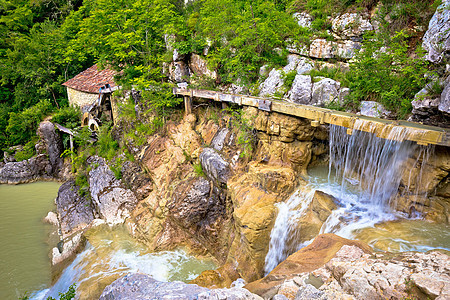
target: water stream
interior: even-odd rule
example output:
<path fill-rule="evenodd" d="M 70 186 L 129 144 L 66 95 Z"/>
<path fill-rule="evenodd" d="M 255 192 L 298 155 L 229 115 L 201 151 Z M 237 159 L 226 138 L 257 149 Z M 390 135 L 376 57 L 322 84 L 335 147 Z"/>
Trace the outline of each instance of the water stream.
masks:
<path fill-rule="evenodd" d="M 347 128 L 330 125 L 330 160 L 328 168 L 317 168 L 308 171 L 310 178 L 287 201 L 277 204 L 278 214 L 271 235 L 270 245 L 265 264 L 265 273 L 267 274 L 289 255 L 312 242 L 301 240 L 301 229 L 297 223 L 312 200 L 316 189 L 336 197 L 338 206 L 321 227 L 320 233 L 333 233 L 346 238 L 357 238 L 368 243 L 378 250 L 399 251 L 413 250 L 424 251 L 438 247 L 448 249 L 450 238 L 450 228 L 445 225 L 432 224 L 420 220 L 420 211 L 410 216 L 394 211 L 392 207 L 398 193 L 407 160 L 416 157 L 413 168 L 421 168 L 433 154 L 434 148 L 421 146 L 404 139 L 410 129 L 394 128 L 386 139 L 379 138 L 369 131 L 375 132 L 375 128 L 370 128 L 364 121 L 358 120 L 351 135 L 347 134 Z M 420 169 L 418 176 L 410 176 L 406 185 L 401 190 L 405 194 L 425 197 L 424 191 L 417 188 L 422 179 L 423 170 Z M 417 235 L 411 234 L 411 226 L 424 229 Z M 402 228 L 402 235 L 396 231 Z M 357 130 L 364 128 L 366 132 Z"/>

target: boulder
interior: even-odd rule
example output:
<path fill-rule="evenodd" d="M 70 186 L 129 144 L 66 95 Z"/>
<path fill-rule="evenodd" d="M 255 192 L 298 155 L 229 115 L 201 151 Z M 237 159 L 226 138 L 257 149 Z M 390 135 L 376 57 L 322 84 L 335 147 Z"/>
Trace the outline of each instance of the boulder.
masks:
<path fill-rule="evenodd" d="M 144 172 L 138 163 L 129 161 L 127 160 L 122 166 L 121 170 L 122 172 L 122 180 L 128 188 L 129 187 L 135 194 L 137 199 L 141 200 L 146 198 L 152 190 L 153 186 L 151 179 L 148 174 Z"/>
<path fill-rule="evenodd" d="M 299 26 L 304 27 L 311 28 L 313 17 L 307 13 L 305 12 L 300 12 L 298 13 L 294 13 L 293 16 L 294 18 L 297 22 Z"/>
<path fill-rule="evenodd" d="M 97 212 L 107 223 L 112 224 L 123 223 L 135 206 L 137 202 L 137 198 L 132 191 L 124 187 L 121 181 L 117 179 L 114 174 L 109 168 L 104 159 L 96 156 L 91 156 L 87 162 L 92 168 L 89 172 L 89 188 L 93 204 Z"/>
<path fill-rule="evenodd" d="M 440 97 L 440 101 L 438 106 L 438 110 L 450 116 L 450 76 L 448 76 L 446 82 L 445 80 L 445 85 Z M 450 32 L 450 27 L 449 30 Z"/>
<path fill-rule="evenodd" d="M 284 81 L 282 75 L 282 71 L 280 70 L 272 69 L 269 74 L 267 79 L 259 86 L 259 95 L 263 97 L 266 96 L 271 96 L 275 94 L 280 91 L 284 84 Z"/>
<path fill-rule="evenodd" d="M 336 57 L 344 59 L 351 59 L 361 48 L 361 43 L 355 41 L 349 40 L 344 40 L 346 41 L 338 42 L 334 42 L 333 45 L 333 55 Z"/>
<path fill-rule="evenodd" d="M 204 148 L 199 158 L 202 166 L 203 170 L 208 178 L 214 182 L 220 185 L 226 185 L 231 172 L 229 163 L 222 158 L 219 153 L 217 153 L 214 149 L 208 148 Z"/>
<path fill-rule="evenodd" d="M 183 61 L 178 61 L 170 63 L 169 68 L 169 78 L 174 82 L 179 83 L 188 81 L 190 77 L 191 73 L 188 65 Z"/>
<path fill-rule="evenodd" d="M 334 56 L 333 51 L 334 53 L 333 46 L 333 42 L 325 40 L 326 39 L 316 39 L 311 42 L 309 53 L 309 56 L 315 58 L 319 58 L 324 59 L 333 58 Z"/>
<path fill-rule="evenodd" d="M 38 130 L 38 134 L 43 141 L 46 147 L 48 158 L 52 167 L 52 173 L 58 172 L 62 165 L 62 158 L 60 157 L 63 151 L 63 147 L 60 135 L 56 132 L 54 124 L 48 121 L 44 121 L 40 123 Z"/>
<path fill-rule="evenodd" d="M 191 54 L 191 56 L 189 62 L 189 67 L 195 75 L 199 76 L 200 77 L 207 77 L 213 79 L 217 79 L 217 72 L 209 69 L 208 65 L 206 60 L 200 56 L 196 54 Z"/>
<path fill-rule="evenodd" d="M 317 82 L 314 82 L 312 92 L 311 104 L 321 106 L 329 104 L 333 102 L 341 102 L 342 98 L 340 94 L 340 83 L 332 79 L 328 78 L 320 77 L 316 77 L 316 79 L 321 79 Z"/>
<path fill-rule="evenodd" d="M 450 51 L 450 0 L 444 0 L 442 4 L 438 7 L 435 13 L 431 19 L 429 23 L 428 29 L 425 34 L 423 38 L 423 43 L 422 45 L 426 52 L 427 52 L 426 59 L 434 63 L 438 63 L 442 61 L 444 55 Z"/>
<path fill-rule="evenodd" d="M 288 97 L 291 102 L 302 104 L 309 104 L 311 103 L 312 91 L 313 84 L 312 83 L 311 76 L 307 75 L 296 75 L 291 89 L 288 94 Z"/>
<path fill-rule="evenodd" d="M 194 284 L 187 284 L 179 281 L 171 282 L 161 282 L 154 279 L 151 276 L 142 274 L 129 274 L 118 279 L 105 288 L 99 299 L 104 300 L 121 299 L 125 300 L 154 299 L 205 299 L 251 299 L 258 300 L 262 298 L 242 288 L 220 289 L 211 290 Z"/>
<path fill-rule="evenodd" d="M 3 165 L 0 169 L 0 184 L 16 184 L 27 183 L 35 181 L 42 178 L 46 178 L 50 179 L 52 174 L 52 167 L 49 162 L 46 154 L 41 154 L 26 160 L 18 162 L 9 162 Z"/>
<path fill-rule="evenodd" d="M 361 107 L 360 105 L 361 115 L 365 116 L 381 118 L 389 118 L 392 114 L 391 112 L 385 109 L 383 105 L 374 101 L 361 101 Z"/>
<path fill-rule="evenodd" d="M 368 19 L 366 19 L 361 15 L 357 13 L 345 13 L 337 17 L 332 20 L 332 31 L 338 35 L 343 38 L 350 38 L 361 37 L 365 31 L 369 31 L 374 29 L 372 25 Z"/>
<path fill-rule="evenodd" d="M 94 220 L 95 216 L 94 208 L 91 202 L 87 197 L 83 197 L 79 195 L 79 187 L 74 184 L 76 183 L 72 180 L 61 185 L 58 191 L 58 195 L 55 202 L 56 202 L 57 211 L 61 232 L 64 237 L 85 228 Z"/>

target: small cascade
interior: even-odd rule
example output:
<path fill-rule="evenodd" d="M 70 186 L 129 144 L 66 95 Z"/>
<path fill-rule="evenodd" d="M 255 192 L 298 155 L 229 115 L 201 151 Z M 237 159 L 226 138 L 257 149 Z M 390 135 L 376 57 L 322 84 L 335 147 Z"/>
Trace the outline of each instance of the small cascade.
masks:
<path fill-rule="evenodd" d="M 434 147 L 420 146 L 404 138 L 414 129 L 398 127 L 388 128 L 389 132 L 381 132 L 382 139 L 375 135 L 377 128 L 363 120 L 356 120 L 353 130 L 349 131 L 343 127 L 330 125 L 330 155 L 327 181 L 318 182 L 311 178 L 310 183 L 293 194 L 286 202 L 278 204 L 278 215 L 271 233 L 271 237 L 269 249 L 265 262 L 265 273 L 267 274 L 288 256 L 311 242 L 299 242 L 301 234 L 296 223 L 311 202 L 315 190 L 320 190 L 338 199 L 340 205 L 330 216 L 322 226 L 320 233 L 334 233 L 347 238 L 353 238 L 357 230 L 362 228 L 371 227 L 382 221 L 394 220 L 398 217 L 393 210 L 398 194 L 416 197 L 426 197 L 426 188 L 419 184 L 423 181 L 424 167 L 434 152 Z M 411 168 L 408 178 L 406 173 L 407 168 Z M 412 169 L 420 169 L 414 173 Z"/>

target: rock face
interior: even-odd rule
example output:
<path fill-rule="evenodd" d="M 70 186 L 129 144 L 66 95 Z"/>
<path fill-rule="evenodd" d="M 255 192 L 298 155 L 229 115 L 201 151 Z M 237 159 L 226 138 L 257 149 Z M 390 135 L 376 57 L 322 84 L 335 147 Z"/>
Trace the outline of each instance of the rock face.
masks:
<path fill-rule="evenodd" d="M 442 4 L 438 7 L 429 24 L 428 29 L 425 34 L 423 38 L 423 47 L 427 52 L 426 59 L 434 63 L 439 63 L 443 58 L 450 50 L 450 6 L 449 8 L 450 1 L 444 0 Z"/>
<path fill-rule="evenodd" d="M 108 223 L 112 224 L 119 223 L 123 223 L 125 219 L 136 205 L 137 201 L 136 197 L 132 191 L 124 187 L 120 180 L 116 179 L 113 173 L 106 164 L 103 158 L 93 156 L 88 159 L 88 164 L 94 167 L 89 172 L 89 188 L 94 206 L 99 215 Z"/>
<path fill-rule="evenodd" d="M 9 162 L 5 164 L 0 170 L 0 183 L 13 184 L 18 184 L 32 182 L 37 180 L 41 178 L 51 178 L 52 172 L 52 167 L 49 162 L 45 154 L 42 154 L 20 162 Z"/>
<path fill-rule="evenodd" d="M 304 104 L 309 104 L 311 101 L 312 87 L 312 83 L 311 76 L 307 75 L 296 75 L 291 89 L 288 95 L 289 96 L 289 100 L 295 103 Z"/>
<path fill-rule="evenodd" d="M 326 39 L 317 39 L 313 40 L 310 46 L 309 56 L 315 58 L 325 59 L 332 58 L 334 57 L 333 50 L 333 42 L 325 40 Z"/>
<path fill-rule="evenodd" d="M 27 160 L 19 162 L 15 162 L 11 158 L 4 166 L 0 166 L 0 183 L 17 184 L 31 182 L 40 179 L 51 179 L 62 175 L 61 169 L 63 164 L 62 160 L 60 156 L 62 152 L 62 143 L 59 135 L 55 130 L 54 126 L 51 122 L 45 121 L 40 123 L 38 134 L 41 139 L 41 143 L 39 143 L 38 155 Z M 46 151 L 46 154 L 40 153 Z"/>
<path fill-rule="evenodd" d="M 57 212 L 60 226 L 63 237 L 79 230 L 81 230 L 88 226 L 94 219 L 95 214 L 93 204 L 85 197 L 79 196 L 78 191 L 79 187 L 76 186 L 74 181 L 68 181 L 59 187 L 58 195 L 56 199 Z"/>
<path fill-rule="evenodd" d="M 43 141 L 46 147 L 48 158 L 52 167 L 52 173 L 58 172 L 61 167 L 62 163 L 61 155 L 63 151 L 63 147 L 61 139 L 58 133 L 56 132 L 55 127 L 50 121 L 45 121 L 40 123 L 38 130 L 38 134 Z"/>
<path fill-rule="evenodd" d="M 365 31 L 370 31 L 374 29 L 372 25 L 369 20 L 364 18 L 361 14 L 353 13 L 345 13 L 332 20 L 332 31 L 338 35 L 342 38 L 353 38 L 362 36 Z"/>
<path fill-rule="evenodd" d="M 217 79 L 217 74 L 215 71 L 211 71 L 208 67 L 206 60 L 204 59 L 200 56 L 196 54 L 191 54 L 189 65 L 190 68 L 196 76 L 204 76 L 213 79 Z"/>
<path fill-rule="evenodd" d="M 177 62 L 172 62 L 169 66 L 169 78 L 174 82 L 179 83 L 183 82 L 188 81 L 191 74 L 189 67 L 184 61 L 175 61 Z"/>
<path fill-rule="evenodd" d="M 121 299 L 125 300 L 156 299 L 206 299 L 233 299 L 237 300 L 242 299 L 251 299 L 258 300 L 262 298 L 249 292 L 245 289 L 241 288 L 221 289 L 216 289 L 212 290 L 192 284 L 186 284 L 182 282 L 163 282 L 157 281 L 147 275 L 139 274 L 129 274 L 116 280 L 110 285 L 106 287 L 99 299 L 104 300 Z"/>
<path fill-rule="evenodd" d="M 440 101 L 438 106 L 438 110 L 446 114 L 446 116 L 449 116 L 450 118 L 450 75 L 445 82 L 445 84 L 444 88 L 440 97 Z"/>
<path fill-rule="evenodd" d="M 229 163 L 224 160 L 214 149 L 209 148 L 205 148 L 200 155 L 200 161 L 203 169 L 207 177 L 220 185 L 224 185 L 226 184 L 231 173 Z"/>

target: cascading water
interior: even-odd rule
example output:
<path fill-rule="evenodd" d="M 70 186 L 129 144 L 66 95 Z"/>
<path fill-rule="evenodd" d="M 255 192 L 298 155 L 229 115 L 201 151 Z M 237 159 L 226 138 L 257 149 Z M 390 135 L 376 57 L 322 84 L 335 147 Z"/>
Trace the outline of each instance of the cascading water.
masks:
<path fill-rule="evenodd" d="M 397 196 L 405 169 L 407 160 L 411 160 L 415 153 L 417 157 L 409 168 L 421 168 L 419 175 L 413 178 L 412 173 L 407 179 L 408 183 L 400 188 L 403 194 L 417 195 L 424 192 L 418 189 L 419 183 L 422 179 L 422 169 L 433 152 L 434 148 L 421 146 L 404 139 L 411 129 L 397 127 L 391 128 L 389 134 L 380 133 L 387 139 L 378 138 L 375 134 L 376 128 L 362 120 L 357 120 L 351 135 L 347 134 L 347 128 L 331 125 L 330 130 L 330 156 L 328 174 L 328 180 L 322 182 L 313 180 L 293 194 L 286 202 L 278 204 L 278 214 L 272 231 L 269 249 L 265 262 L 265 273 L 267 274 L 277 265 L 291 254 L 312 241 L 300 242 L 301 233 L 297 221 L 305 211 L 312 199 L 316 190 L 320 190 L 339 199 L 339 208 L 333 211 L 321 228 L 320 233 L 334 233 L 347 238 L 353 238 L 355 230 L 372 226 L 382 221 L 393 220 L 396 216 L 391 209 Z M 413 186 L 414 190 L 409 189 Z"/>

